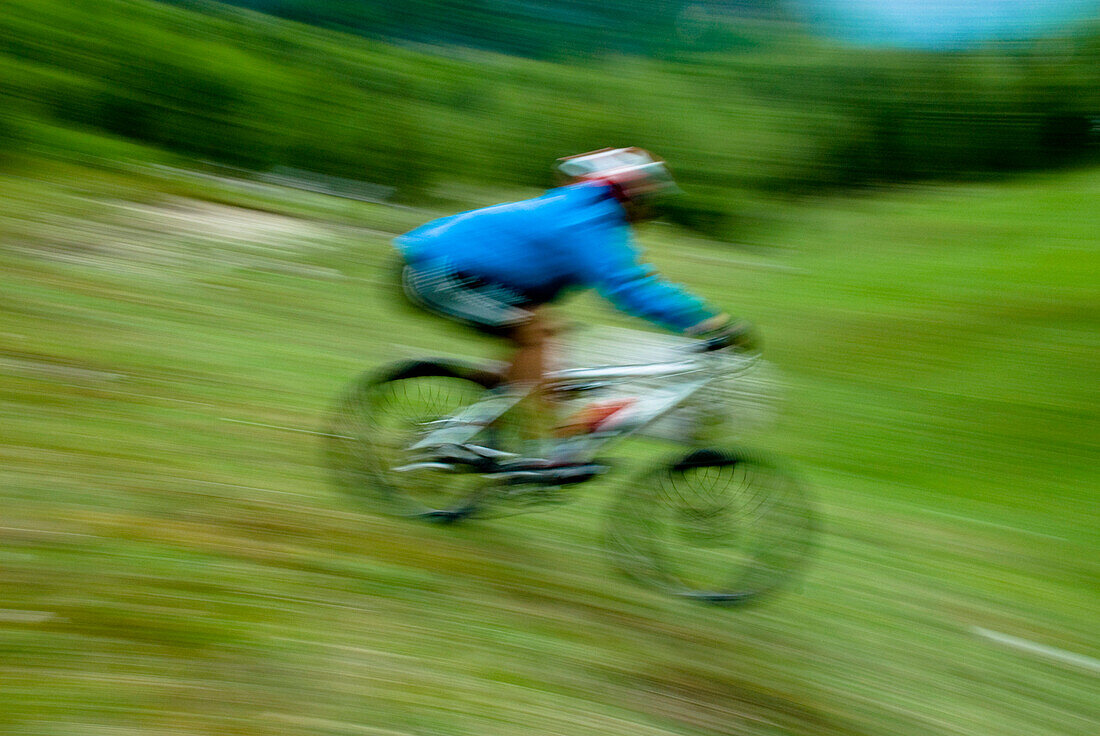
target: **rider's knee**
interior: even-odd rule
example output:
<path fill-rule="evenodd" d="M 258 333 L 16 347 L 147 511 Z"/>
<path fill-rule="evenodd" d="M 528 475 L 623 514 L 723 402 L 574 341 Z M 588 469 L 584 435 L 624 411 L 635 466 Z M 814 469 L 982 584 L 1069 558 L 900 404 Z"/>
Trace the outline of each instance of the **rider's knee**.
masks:
<path fill-rule="evenodd" d="M 522 347 L 539 347 L 545 345 L 557 331 L 555 323 L 547 316 L 536 313 L 529 319 L 515 326 L 509 336 L 515 343 Z"/>

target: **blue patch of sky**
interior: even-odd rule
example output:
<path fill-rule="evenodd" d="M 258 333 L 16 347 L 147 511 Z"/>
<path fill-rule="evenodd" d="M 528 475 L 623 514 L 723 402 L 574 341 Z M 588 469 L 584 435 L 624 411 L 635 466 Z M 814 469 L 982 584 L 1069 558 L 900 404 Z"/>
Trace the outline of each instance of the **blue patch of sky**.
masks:
<path fill-rule="evenodd" d="M 930 48 L 946 48 L 964 46 L 993 39 L 1024 38 L 1052 32 L 1087 18 L 1100 16 L 1100 0 L 792 0 L 808 21 L 823 28 L 826 32 L 858 43 Z"/>

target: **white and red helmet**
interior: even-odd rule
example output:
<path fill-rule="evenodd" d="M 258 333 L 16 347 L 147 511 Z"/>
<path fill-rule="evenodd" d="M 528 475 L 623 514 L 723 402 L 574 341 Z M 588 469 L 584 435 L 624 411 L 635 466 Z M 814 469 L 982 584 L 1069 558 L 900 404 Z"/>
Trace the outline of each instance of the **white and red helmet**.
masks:
<path fill-rule="evenodd" d="M 642 148 L 629 147 L 625 148 L 607 148 L 558 159 L 555 170 L 569 183 L 588 181 L 604 182 L 610 185 L 615 196 L 621 201 L 645 205 L 649 205 L 665 197 L 680 192 L 662 160 Z"/>

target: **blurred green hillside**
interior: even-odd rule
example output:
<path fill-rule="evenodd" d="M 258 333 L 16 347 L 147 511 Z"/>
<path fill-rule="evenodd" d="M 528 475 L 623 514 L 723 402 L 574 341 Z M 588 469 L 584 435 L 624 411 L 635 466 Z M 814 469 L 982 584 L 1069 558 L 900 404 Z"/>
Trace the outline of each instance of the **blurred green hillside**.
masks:
<path fill-rule="evenodd" d="M 549 183 L 548 162 L 555 157 L 606 145 L 649 146 L 666 156 L 689 193 L 672 216 L 684 223 L 725 235 L 761 218 L 760 197 L 917 178 L 969 176 L 1078 162 L 1095 156 L 1093 124 L 1100 111 L 1100 26 L 1084 26 L 1076 35 L 952 54 L 852 49 L 813 39 L 788 25 L 769 25 L 746 44 L 719 52 L 679 49 L 660 58 L 598 52 L 566 62 L 538 61 L 457 46 L 405 47 L 295 23 L 214 3 L 175 6 L 143 0 L 1 0 L 0 5 L 0 146 L 14 150 L 120 156 L 119 140 L 147 146 L 138 157 L 178 156 L 259 170 L 290 167 L 390 186 L 401 201 L 423 200 L 442 179 L 541 187 Z"/>
<path fill-rule="evenodd" d="M 330 487 L 319 435 L 337 392 L 358 372 L 417 354 L 483 355 L 489 347 L 435 319 L 402 311 L 383 276 L 394 233 L 436 214 L 148 168 L 126 171 L 38 161 L 0 176 L 0 592 L 0 734 L 43 736 L 518 736 L 1095 736 L 1100 717 L 1095 685 L 1100 665 L 1097 508 L 1100 383 L 1099 169 L 778 205 L 766 240 L 798 246 L 750 253 L 658 225 L 642 232 L 642 241 L 663 273 L 759 322 L 787 393 L 774 425 L 743 440 L 794 462 L 813 489 L 825 526 L 802 588 L 746 608 L 716 609 L 668 597 L 615 575 L 600 549 L 603 514 L 638 470 L 675 452 L 640 440 L 614 446 L 615 473 L 579 491 L 579 502 L 547 513 L 445 527 L 383 517 Z M 592 298 L 563 307 L 588 325 L 619 319 Z"/>

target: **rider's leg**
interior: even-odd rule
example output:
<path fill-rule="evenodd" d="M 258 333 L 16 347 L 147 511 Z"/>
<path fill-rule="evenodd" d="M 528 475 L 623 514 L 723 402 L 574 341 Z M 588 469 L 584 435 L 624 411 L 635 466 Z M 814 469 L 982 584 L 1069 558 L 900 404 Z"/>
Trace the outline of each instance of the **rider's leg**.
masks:
<path fill-rule="evenodd" d="M 546 372 L 551 339 L 555 331 L 553 325 L 544 308 L 537 308 L 530 311 L 530 318 L 510 330 L 509 337 L 515 348 L 506 376 L 509 383 L 518 384 L 531 384 L 537 386 L 542 383 L 543 377 Z"/>
<path fill-rule="evenodd" d="M 413 267 L 403 264 L 401 274 L 403 293 L 413 304 L 430 312 L 473 327 L 484 333 L 507 339 L 511 353 L 497 401 L 488 403 L 479 401 L 473 422 L 494 421 L 493 413 L 499 406 L 501 411 L 514 411 L 512 425 L 527 442 L 523 452 L 537 458 L 550 454 L 550 440 L 556 415 L 548 393 L 542 389 L 543 378 L 548 366 L 555 327 L 547 312 L 537 300 L 507 287 L 451 270 L 445 263 Z M 468 440 L 456 438 L 455 443 L 462 444 Z M 461 436 L 461 429 L 456 429 L 455 437 Z"/>
<path fill-rule="evenodd" d="M 543 379 L 548 368 L 552 339 L 557 330 L 545 307 L 531 310 L 529 319 L 511 329 L 508 336 L 515 348 L 505 377 L 509 384 L 530 387 L 530 391 L 520 410 L 525 437 L 536 446 L 544 444 L 551 436 L 555 418 L 555 408 L 548 393 L 543 388 Z"/>

